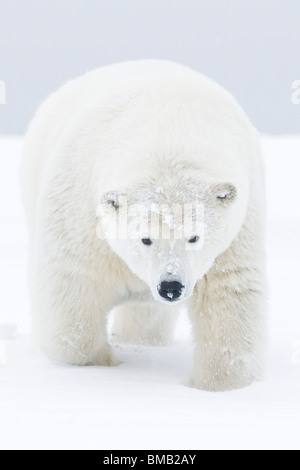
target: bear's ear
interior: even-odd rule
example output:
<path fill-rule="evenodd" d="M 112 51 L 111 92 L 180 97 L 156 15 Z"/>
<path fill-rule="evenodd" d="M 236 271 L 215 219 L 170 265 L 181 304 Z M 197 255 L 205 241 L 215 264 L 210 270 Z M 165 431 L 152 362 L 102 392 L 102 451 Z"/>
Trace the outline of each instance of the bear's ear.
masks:
<path fill-rule="evenodd" d="M 108 207 L 115 208 L 113 209 L 118 210 L 120 206 L 120 200 L 123 195 L 124 198 L 124 194 L 121 193 L 116 191 L 112 191 L 112 192 L 107 193 L 103 196 L 102 201 L 102 203 L 106 205 Z"/>
<path fill-rule="evenodd" d="M 212 194 L 214 195 L 215 199 L 219 205 L 221 205 L 224 207 L 230 206 L 229 205 L 234 202 L 237 196 L 237 190 L 235 186 L 231 183 L 230 183 L 224 182 L 226 183 L 220 183 L 213 185 L 212 190 Z"/>

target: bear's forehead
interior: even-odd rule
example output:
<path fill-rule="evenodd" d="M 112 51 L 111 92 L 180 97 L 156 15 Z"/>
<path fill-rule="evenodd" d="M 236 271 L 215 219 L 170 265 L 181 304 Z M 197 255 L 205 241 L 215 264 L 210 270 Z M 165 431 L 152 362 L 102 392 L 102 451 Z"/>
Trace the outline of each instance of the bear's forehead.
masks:
<path fill-rule="evenodd" d="M 153 231 L 156 233 L 156 228 L 161 227 L 171 232 L 179 233 L 183 232 L 187 234 L 197 233 L 202 231 L 204 223 L 204 211 L 202 206 L 197 207 L 194 205 L 170 205 L 162 204 L 163 205 L 153 204 L 149 207 L 138 204 L 136 207 L 132 206 L 132 213 L 129 207 L 129 218 L 128 216 L 129 227 L 134 230 L 143 231 L 145 234 L 149 231 Z"/>
<path fill-rule="evenodd" d="M 199 179 L 188 177 L 183 174 L 180 179 L 178 179 L 178 174 L 168 176 L 162 175 L 155 180 L 150 179 L 149 181 L 140 182 L 132 187 L 128 194 L 129 199 L 135 202 L 141 202 L 145 204 L 149 204 L 153 203 L 160 204 L 181 204 L 197 202 L 204 199 L 207 189 L 207 183 Z"/>
<path fill-rule="evenodd" d="M 194 220 L 201 214 L 202 216 L 204 209 L 204 204 L 195 202 L 196 203 L 190 203 L 178 204 L 180 203 L 168 204 L 163 203 L 161 204 L 152 202 L 151 204 L 137 203 L 128 205 L 128 214 L 131 219 L 137 218 L 150 219 L 158 222 L 169 224 L 167 225 L 173 224 L 177 221 L 181 221 L 188 217 L 192 220 Z"/>

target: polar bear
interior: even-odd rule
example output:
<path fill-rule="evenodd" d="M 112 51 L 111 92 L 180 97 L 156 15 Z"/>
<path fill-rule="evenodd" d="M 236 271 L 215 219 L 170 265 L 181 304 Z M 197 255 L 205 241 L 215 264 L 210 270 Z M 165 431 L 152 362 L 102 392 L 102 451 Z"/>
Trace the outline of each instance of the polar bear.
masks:
<path fill-rule="evenodd" d="M 114 331 L 128 340 L 158 344 L 168 342 L 172 336 L 178 311 L 183 307 L 187 309 L 192 323 L 195 347 L 191 386 L 208 391 L 223 391 L 241 388 L 262 377 L 265 328 L 265 285 L 264 236 L 265 207 L 263 170 L 257 133 L 233 97 L 215 82 L 184 66 L 164 60 L 142 60 L 122 63 L 100 68 L 66 84 L 43 103 L 28 129 L 22 165 L 21 183 L 30 236 L 30 283 L 34 333 L 41 348 L 52 359 L 76 365 L 97 365 L 110 366 L 118 364 L 107 338 L 107 314 L 117 307 Z"/>

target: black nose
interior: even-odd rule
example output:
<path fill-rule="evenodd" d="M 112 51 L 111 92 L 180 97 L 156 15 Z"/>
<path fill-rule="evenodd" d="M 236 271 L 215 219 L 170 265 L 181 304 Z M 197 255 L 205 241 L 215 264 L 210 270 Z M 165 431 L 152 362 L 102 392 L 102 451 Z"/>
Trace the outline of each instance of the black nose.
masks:
<path fill-rule="evenodd" d="M 165 299 L 171 302 L 175 301 L 180 297 L 181 297 L 184 286 L 179 282 L 175 281 L 167 282 L 169 281 L 165 281 L 160 284 L 160 285 L 158 289 L 159 295 Z"/>

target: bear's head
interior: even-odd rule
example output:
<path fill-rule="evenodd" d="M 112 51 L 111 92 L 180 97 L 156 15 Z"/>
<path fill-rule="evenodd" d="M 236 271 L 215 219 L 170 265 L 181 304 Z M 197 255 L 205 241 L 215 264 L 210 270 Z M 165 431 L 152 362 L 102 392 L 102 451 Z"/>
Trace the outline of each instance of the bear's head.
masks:
<path fill-rule="evenodd" d="M 236 222 L 237 216 L 235 208 L 238 197 L 236 187 L 229 182 L 201 181 L 190 178 L 173 186 L 167 182 L 159 186 L 153 181 L 148 181 L 127 189 L 109 192 L 104 195 L 98 211 L 99 221 L 97 233 L 99 237 L 104 237 L 114 252 L 125 262 L 132 272 L 148 285 L 155 300 L 168 304 L 177 304 L 192 296 L 196 284 L 210 269 L 219 255 L 229 247 L 237 231 Z"/>

